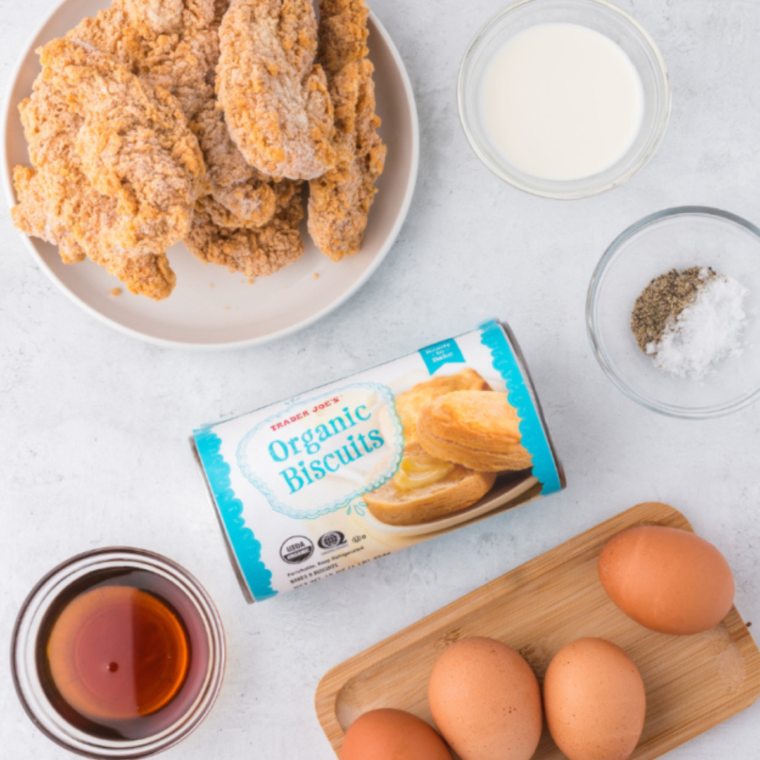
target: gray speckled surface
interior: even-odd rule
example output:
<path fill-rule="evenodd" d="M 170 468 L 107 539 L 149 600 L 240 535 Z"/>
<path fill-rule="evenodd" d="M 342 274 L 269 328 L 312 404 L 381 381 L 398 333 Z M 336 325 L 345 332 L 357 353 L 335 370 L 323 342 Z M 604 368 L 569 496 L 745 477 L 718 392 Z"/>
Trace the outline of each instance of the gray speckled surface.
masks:
<path fill-rule="evenodd" d="M 667 206 L 695 203 L 716 206 L 760 222 L 760 45 L 760 5 L 754 0 L 621 0 L 658 42 L 668 65 L 673 91 L 673 111 L 667 134 L 654 160 L 626 185 L 591 201 L 553 202 L 527 196 L 499 182 L 473 156 L 459 127 L 453 90 L 459 60 L 472 34 L 502 3 L 498 0 L 446 3 L 376 0 L 372 6 L 399 46 L 416 90 L 423 139 L 419 182 L 409 218 L 387 260 L 366 287 L 338 311 L 306 331 L 265 347 L 211 355 L 156 349 L 115 333 L 78 310 L 43 277 L 10 223 L 7 207 L 0 208 L 3 254 L 0 263 L 0 568 L 0 652 L 7 652 L 13 619 L 29 588 L 53 565 L 79 551 L 110 544 L 135 545 L 162 552 L 188 567 L 206 586 L 220 608 L 229 644 L 229 667 L 218 705 L 199 731 L 165 758 L 308 758 L 327 760 L 333 756 L 313 713 L 313 691 L 326 669 L 528 559 L 638 501 L 663 500 L 684 511 L 699 533 L 715 543 L 731 561 L 737 580 L 737 605 L 746 619 L 760 621 L 760 405 L 719 421 L 691 423 L 657 417 L 627 400 L 602 376 L 585 335 L 584 305 L 589 276 L 606 246 L 623 228 L 644 215 Z M 185 440 L 192 426 L 264 404 L 464 330 L 493 315 L 509 320 L 525 352 L 570 483 L 566 492 L 261 605 L 244 605 Z M 757 705 L 668 755 L 672 760 L 759 757 L 760 709 Z M 20 710 L 4 663 L 0 683 L 0 755 L 32 760 L 68 757 L 39 734 Z M 47 0 L 4 3 L 0 21 L 0 81 L 6 83 L 26 38 L 52 4 Z"/>

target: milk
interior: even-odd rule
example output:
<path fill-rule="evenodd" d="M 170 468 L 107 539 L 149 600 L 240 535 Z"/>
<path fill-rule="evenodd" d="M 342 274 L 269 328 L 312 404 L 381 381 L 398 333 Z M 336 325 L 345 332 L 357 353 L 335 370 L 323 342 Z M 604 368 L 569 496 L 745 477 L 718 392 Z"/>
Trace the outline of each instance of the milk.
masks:
<path fill-rule="evenodd" d="M 496 53 L 485 71 L 479 95 L 483 124 L 496 151 L 517 169 L 534 176 L 552 180 L 574 180 L 600 173 L 617 162 L 633 144 L 642 124 L 644 94 L 641 80 L 631 60 L 619 46 L 601 33 L 580 25 L 568 23 L 547 23 L 531 27 L 509 39 Z"/>

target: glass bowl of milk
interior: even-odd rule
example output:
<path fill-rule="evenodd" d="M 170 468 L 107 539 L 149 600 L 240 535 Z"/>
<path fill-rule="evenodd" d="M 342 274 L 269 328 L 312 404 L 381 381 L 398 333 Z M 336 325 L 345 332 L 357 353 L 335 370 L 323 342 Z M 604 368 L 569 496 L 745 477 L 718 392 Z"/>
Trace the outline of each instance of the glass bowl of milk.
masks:
<path fill-rule="evenodd" d="M 523 0 L 497 13 L 479 30 L 464 56 L 458 79 L 458 107 L 464 130 L 475 153 L 497 176 L 528 193 L 556 199 L 584 198 L 602 193 L 628 180 L 650 160 L 663 138 L 670 110 L 670 90 L 665 63 L 653 40 L 633 18 L 605 0 Z"/>

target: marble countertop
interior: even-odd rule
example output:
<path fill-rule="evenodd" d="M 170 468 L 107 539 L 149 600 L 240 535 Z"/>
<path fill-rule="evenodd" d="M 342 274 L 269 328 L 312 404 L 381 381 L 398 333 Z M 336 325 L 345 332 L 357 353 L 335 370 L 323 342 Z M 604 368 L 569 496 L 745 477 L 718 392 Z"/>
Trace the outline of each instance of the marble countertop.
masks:
<path fill-rule="evenodd" d="M 0 568 L 0 652 L 7 653 L 14 617 L 32 585 L 55 564 L 81 551 L 108 545 L 133 545 L 163 553 L 194 572 L 215 599 L 226 627 L 229 664 L 219 703 L 198 731 L 164 757 L 188 760 L 308 757 L 317 760 L 335 757 L 315 717 L 313 699 L 318 680 L 330 667 L 540 553 L 640 501 L 662 500 L 683 511 L 699 532 L 725 552 L 737 579 L 736 603 L 745 620 L 760 622 L 760 404 L 727 418 L 696 423 L 659 417 L 629 401 L 605 378 L 590 350 L 583 312 L 589 277 L 604 249 L 623 228 L 650 212 L 684 203 L 718 206 L 760 223 L 760 5 L 754 0 L 619 0 L 656 39 L 667 63 L 673 90 L 673 114 L 663 143 L 651 163 L 624 186 L 594 199 L 561 203 L 532 197 L 503 184 L 476 159 L 463 136 L 456 113 L 455 78 L 464 47 L 482 22 L 504 4 L 499 0 L 446 3 L 375 0 L 373 8 L 401 50 L 416 92 L 422 133 L 422 153 L 418 185 L 408 220 L 387 259 L 367 285 L 337 311 L 308 329 L 270 345 L 209 355 L 156 348 L 114 332 L 75 307 L 41 274 L 11 223 L 7 207 L 0 207 L 3 254 L 0 260 Z M 567 491 L 268 602 L 248 607 L 240 593 L 186 440 L 192 427 L 262 405 L 458 333 L 496 315 L 510 322 L 526 356 L 568 478 Z M 756 705 L 667 755 L 671 760 L 760 757 L 760 705 Z M 0 685 L 0 755 L 28 760 L 56 760 L 71 757 L 42 736 L 25 716 L 11 685 L 5 653 Z M 25 40 L 51 6 L 51 0 L 6 3 L 0 18 L 0 83 L 6 84 Z"/>

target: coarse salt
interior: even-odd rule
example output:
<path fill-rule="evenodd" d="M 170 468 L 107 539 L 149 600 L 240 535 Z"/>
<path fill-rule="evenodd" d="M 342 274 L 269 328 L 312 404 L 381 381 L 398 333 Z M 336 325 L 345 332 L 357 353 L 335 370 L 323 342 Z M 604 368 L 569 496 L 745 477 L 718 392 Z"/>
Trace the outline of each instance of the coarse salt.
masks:
<path fill-rule="evenodd" d="M 653 356 L 656 365 L 663 370 L 679 377 L 689 377 L 700 378 L 715 370 L 716 366 L 727 357 L 740 355 L 742 351 L 741 334 L 747 322 L 743 304 L 749 290 L 733 278 L 723 275 L 713 275 L 705 268 L 699 274 L 706 282 L 700 289 L 693 303 L 682 310 L 676 319 L 670 320 L 659 341 L 646 344 L 646 352 Z"/>

